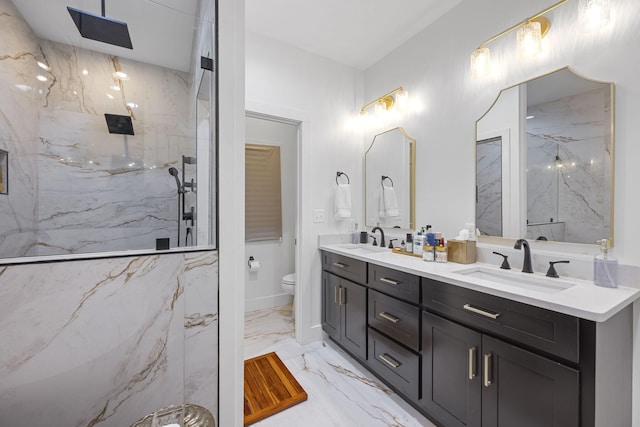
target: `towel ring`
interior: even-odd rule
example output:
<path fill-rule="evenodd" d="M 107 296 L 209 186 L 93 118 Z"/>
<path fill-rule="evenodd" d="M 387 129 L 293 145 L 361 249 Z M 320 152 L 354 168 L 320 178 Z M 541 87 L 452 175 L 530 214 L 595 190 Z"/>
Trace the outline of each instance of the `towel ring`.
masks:
<path fill-rule="evenodd" d="M 350 185 L 350 180 L 347 174 L 343 172 L 338 171 L 336 175 L 336 184 L 339 185 L 338 178 L 343 175 L 346 177 L 348 185 L 349 183 Z"/>
<path fill-rule="evenodd" d="M 391 183 L 391 188 L 395 187 L 394 186 L 393 180 L 388 176 L 384 176 L 384 174 L 381 178 L 381 185 L 384 189 L 384 183 L 385 179 L 388 179 Z"/>

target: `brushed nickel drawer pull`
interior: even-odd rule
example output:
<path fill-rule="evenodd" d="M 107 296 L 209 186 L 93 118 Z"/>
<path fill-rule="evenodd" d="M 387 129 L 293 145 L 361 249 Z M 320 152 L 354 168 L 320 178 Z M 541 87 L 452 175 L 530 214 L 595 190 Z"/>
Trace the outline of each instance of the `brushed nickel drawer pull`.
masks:
<path fill-rule="evenodd" d="M 401 365 L 401 363 L 397 361 L 392 357 L 385 353 L 378 355 L 378 358 L 393 368 L 396 369 Z"/>
<path fill-rule="evenodd" d="M 400 282 L 390 279 L 383 277 L 379 279 L 382 282 L 394 285 L 396 285 L 396 286 L 400 284 Z"/>
<path fill-rule="evenodd" d="M 332 264 L 336 267 L 341 268 L 343 269 L 349 267 L 347 266 L 349 265 L 338 262 L 335 262 Z"/>
<path fill-rule="evenodd" d="M 493 313 L 474 307 L 470 304 L 466 304 L 462 307 L 466 310 L 495 320 L 496 319 L 500 316 L 500 313 Z"/>
<path fill-rule="evenodd" d="M 485 388 L 489 388 L 492 383 L 491 372 L 491 360 L 492 356 L 491 353 L 487 353 L 485 354 L 484 355 L 484 379 L 483 384 Z"/>
<path fill-rule="evenodd" d="M 468 361 L 468 378 L 469 380 L 473 380 L 475 378 L 476 374 L 476 347 L 471 347 L 467 350 L 469 350 Z"/>
<path fill-rule="evenodd" d="M 379 315 L 381 317 L 395 324 L 397 324 L 401 319 L 388 313 L 384 312 L 380 312 Z"/>

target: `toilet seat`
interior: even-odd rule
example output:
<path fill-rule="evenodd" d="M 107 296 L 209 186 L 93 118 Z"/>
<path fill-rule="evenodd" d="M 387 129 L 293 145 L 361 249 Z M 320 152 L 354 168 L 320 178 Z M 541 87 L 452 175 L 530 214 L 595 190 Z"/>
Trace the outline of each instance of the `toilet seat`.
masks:
<path fill-rule="evenodd" d="M 288 285 L 295 285 L 296 283 L 296 275 L 295 273 L 291 273 L 286 275 L 282 278 L 282 283 Z"/>

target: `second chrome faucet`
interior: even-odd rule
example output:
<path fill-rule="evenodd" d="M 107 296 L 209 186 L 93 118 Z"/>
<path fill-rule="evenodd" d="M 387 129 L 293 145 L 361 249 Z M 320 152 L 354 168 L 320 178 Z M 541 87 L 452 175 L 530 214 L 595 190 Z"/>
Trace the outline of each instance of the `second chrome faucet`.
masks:
<path fill-rule="evenodd" d="M 524 248 L 524 256 L 522 272 L 529 273 L 533 273 L 531 262 L 531 256 L 529 244 L 526 239 L 518 239 L 514 245 L 514 249 L 518 249 Z"/>

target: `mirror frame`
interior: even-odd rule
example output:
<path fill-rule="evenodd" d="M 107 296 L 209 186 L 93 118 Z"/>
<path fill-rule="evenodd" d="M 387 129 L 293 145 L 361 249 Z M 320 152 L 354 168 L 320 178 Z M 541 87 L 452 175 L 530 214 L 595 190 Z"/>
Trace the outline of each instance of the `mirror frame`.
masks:
<path fill-rule="evenodd" d="M 396 228 L 396 230 L 415 230 L 415 207 L 416 203 L 415 190 L 416 186 L 415 182 L 416 156 L 416 139 L 409 136 L 403 128 L 398 126 L 379 133 L 374 136 L 372 141 L 368 148 L 365 152 L 363 157 L 364 165 L 363 194 L 364 200 L 363 211 L 363 218 L 364 226 L 368 228 L 367 221 L 367 188 L 366 184 L 367 168 L 366 156 L 372 148 L 376 141 L 376 138 L 380 136 L 396 130 L 400 131 L 403 137 L 410 141 L 409 166 L 409 187 L 410 203 L 409 224 L 409 228 Z M 382 226 L 382 228 L 390 228 L 388 227 Z"/>
<path fill-rule="evenodd" d="M 563 70 L 567 70 L 576 77 L 593 83 L 609 85 L 610 91 L 610 132 L 611 138 L 610 153 L 610 173 L 609 216 L 610 214 L 609 222 L 610 232 L 608 238 L 610 247 L 614 246 L 614 237 L 615 233 L 614 226 L 614 207 L 615 173 L 615 83 L 610 81 L 603 81 L 587 77 L 577 72 L 570 66 L 565 66 L 546 73 L 512 85 L 508 87 L 501 89 L 494 100 L 483 114 L 475 121 L 475 138 L 474 143 L 475 161 L 474 168 L 476 179 L 476 190 L 475 217 L 477 223 L 477 166 L 478 162 L 477 153 L 478 129 L 478 124 L 491 110 L 495 106 L 503 92 L 520 86 Z M 513 239 L 514 237 L 480 235 L 477 237 L 500 238 Z M 585 243 L 548 241 L 554 243 L 564 243 L 571 244 L 592 245 Z M 593 245 L 597 245 L 594 240 Z M 526 181 L 524 184 L 526 189 Z"/>

